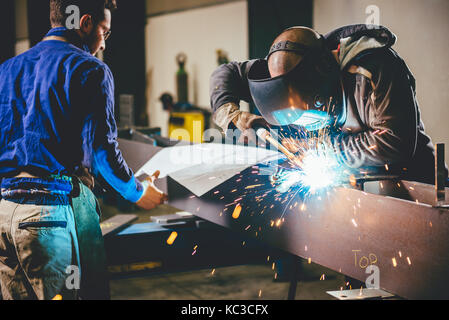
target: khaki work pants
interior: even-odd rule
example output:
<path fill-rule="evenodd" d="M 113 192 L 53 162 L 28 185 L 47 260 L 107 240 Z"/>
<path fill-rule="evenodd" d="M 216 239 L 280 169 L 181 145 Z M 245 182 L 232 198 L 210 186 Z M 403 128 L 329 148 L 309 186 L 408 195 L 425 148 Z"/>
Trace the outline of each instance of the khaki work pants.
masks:
<path fill-rule="evenodd" d="M 58 296 L 68 300 L 77 299 L 109 299 L 109 289 L 106 268 L 103 239 L 99 225 L 99 208 L 95 196 L 87 187 L 80 183 L 80 193 L 78 197 L 72 198 L 72 205 L 44 205 L 22 204 L 2 199 L 0 203 L 0 286 L 3 299 L 52 299 Z"/>

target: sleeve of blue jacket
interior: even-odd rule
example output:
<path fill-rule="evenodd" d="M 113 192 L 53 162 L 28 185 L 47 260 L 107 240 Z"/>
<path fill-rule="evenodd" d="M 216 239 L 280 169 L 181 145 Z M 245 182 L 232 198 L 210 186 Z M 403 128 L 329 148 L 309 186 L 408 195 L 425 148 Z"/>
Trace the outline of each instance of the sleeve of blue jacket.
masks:
<path fill-rule="evenodd" d="M 121 152 L 118 148 L 117 135 L 117 128 L 114 116 L 114 83 L 112 73 L 106 65 L 102 65 L 90 71 L 85 87 L 88 93 L 87 102 L 92 109 L 93 138 L 92 161 L 92 169 L 95 176 L 101 175 L 104 180 L 114 189 L 126 199 L 135 203 L 142 197 L 144 191 L 144 187 L 136 178 L 124 159 Z"/>

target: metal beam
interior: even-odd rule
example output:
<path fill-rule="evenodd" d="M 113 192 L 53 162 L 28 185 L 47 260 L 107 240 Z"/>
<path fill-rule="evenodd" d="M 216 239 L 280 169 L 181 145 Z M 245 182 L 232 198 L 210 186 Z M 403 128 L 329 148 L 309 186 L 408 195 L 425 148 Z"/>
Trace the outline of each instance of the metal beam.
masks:
<path fill-rule="evenodd" d="M 448 299 L 449 295 L 447 288 L 449 281 L 449 210 L 436 208 L 428 204 L 381 195 L 371 194 L 363 191 L 341 187 L 329 191 L 323 195 L 311 197 L 305 201 L 300 195 L 293 196 L 287 201 L 268 196 L 255 198 L 267 191 L 262 187 L 245 190 L 246 186 L 259 184 L 269 186 L 268 177 L 251 174 L 252 167 L 239 175 L 242 180 L 237 183 L 235 179 L 231 179 L 200 198 L 196 197 L 172 179 L 168 178 L 168 187 L 171 205 L 194 214 L 209 221 L 256 238 L 270 245 L 284 250 L 364 282 L 369 275 L 365 273 L 367 266 L 371 264 L 378 265 L 380 272 L 380 288 L 405 298 L 418 299 Z M 237 202 L 242 209 L 239 218 L 234 219 L 232 215 Z M 434 194 L 434 187 L 418 184 L 420 188 Z M 409 182 L 396 182 L 400 184 L 411 186 Z"/>

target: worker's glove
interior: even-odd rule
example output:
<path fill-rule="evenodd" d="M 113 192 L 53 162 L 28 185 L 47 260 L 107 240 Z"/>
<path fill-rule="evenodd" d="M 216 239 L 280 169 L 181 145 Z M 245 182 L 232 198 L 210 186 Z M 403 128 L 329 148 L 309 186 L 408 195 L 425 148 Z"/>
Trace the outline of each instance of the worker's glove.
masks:
<path fill-rule="evenodd" d="M 239 129 L 241 133 L 240 135 L 239 142 L 243 143 L 254 142 L 254 143 L 258 142 L 256 136 L 256 130 L 261 127 L 269 128 L 269 125 L 263 117 L 249 113 L 250 112 L 241 111 L 237 105 L 233 103 L 229 103 L 222 106 L 214 113 L 213 118 L 214 122 L 221 128 L 222 128 L 225 133 L 229 135 L 229 130 L 233 128 Z"/>
<path fill-rule="evenodd" d="M 160 171 L 156 171 L 153 175 L 142 182 L 144 188 L 144 192 L 142 196 L 136 203 L 139 207 L 148 210 L 153 209 L 167 200 L 167 196 L 160 190 L 154 184 L 155 180 L 159 177 Z"/>

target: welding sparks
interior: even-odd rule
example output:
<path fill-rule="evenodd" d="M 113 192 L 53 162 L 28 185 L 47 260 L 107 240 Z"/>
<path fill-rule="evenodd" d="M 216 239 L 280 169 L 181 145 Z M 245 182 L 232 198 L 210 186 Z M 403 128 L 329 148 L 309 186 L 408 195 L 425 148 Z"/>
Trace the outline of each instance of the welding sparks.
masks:
<path fill-rule="evenodd" d="M 332 184 L 336 178 L 336 172 L 335 167 L 337 163 L 335 159 L 324 152 L 317 150 L 310 150 L 305 156 L 303 160 L 303 165 L 302 169 L 304 174 L 302 178 L 302 183 L 306 185 L 311 187 L 311 189 L 318 189 L 326 187 Z"/>
<path fill-rule="evenodd" d="M 233 212 L 232 217 L 232 218 L 237 219 L 239 218 L 241 212 L 241 208 L 242 209 L 240 204 L 237 204 Z"/>
<path fill-rule="evenodd" d="M 251 185 L 244 188 L 247 189 L 251 189 L 256 188 L 264 185 L 262 184 L 257 184 L 255 185 Z"/>
<path fill-rule="evenodd" d="M 278 219 L 276 222 L 276 227 L 279 227 L 282 221 L 280 220 L 282 219 Z"/>
<path fill-rule="evenodd" d="M 329 149 L 325 144 L 317 144 L 314 148 L 310 148 L 304 152 L 300 162 L 301 164 L 299 168 L 281 171 L 279 172 L 274 180 L 276 186 L 276 190 L 281 193 L 284 193 L 295 187 L 298 187 L 308 193 L 313 194 L 318 190 L 324 189 L 328 187 L 342 183 L 344 174 L 341 169 L 341 167 L 335 156 L 334 152 Z"/>
<path fill-rule="evenodd" d="M 392 258 L 392 262 L 394 267 L 398 266 L 397 265 L 397 262 L 395 258 Z"/>
<path fill-rule="evenodd" d="M 170 235 L 166 242 L 167 242 L 168 245 L 172 245 L 177 237 L 178 236 L 177 232 L 173 231 Z"/>
<path fill-rule="evenodd" d="M 251 181 L 248 185 L 231 190 L 226 196 L 231 196 L 220 216 L 232 212 L 232 219 L 239 219 L 243 209 L 240 203 L 244 203 L 250 198 L 254 199 L 260 214 L 273 209 L 276 205 L 283 206 L 283 211 L 279 212 L 279 216 L 263 222 L 271 228 L 282 228 L 285 214 L 299 213 L 306 218 L 305 213 L 310 220 L 317 202 L 332 195 L 332 187 L 348 183 L 350 175 L 356 171 L 347 168 L 339 162 L 330 140 L 331 133 L 324 130 L 317 133 L 305 133 L 306 137 L 296 140 L 290 138 L 290 144 L 294 144 L 295 153 L 291 157 L 287 157 L 288 163 L 283 158 L 269 163 L 250 168 L 245 174 L 250 173 Z M 249 225 L 245 224 L 241 229 L 259 235 L 260 227 L 256 224 Z M 249 217 L 255 214 L 254 209 L 245 206 L 245 215 Z M 268 184 L 266 180 L 252 174 L 260 175 L 262 171 L 268 171 L 263 175 L 268 175 L 270 179 Z M 310 204 L 306 201 L 311 197 L 315 197 L 318 201 Z M 222 199 L 225 195 L 215 190 L 214 194 Z M 266 199 L 272 200 L 267 205 L 263 206 Z M 241 180 L 242 176 L 238 176 L 237 182 Z M 354 219 L 353 224 L 357 227 Z"/>

